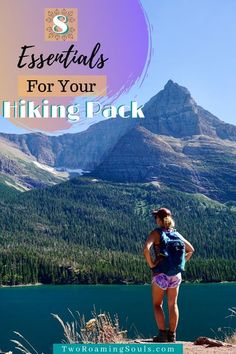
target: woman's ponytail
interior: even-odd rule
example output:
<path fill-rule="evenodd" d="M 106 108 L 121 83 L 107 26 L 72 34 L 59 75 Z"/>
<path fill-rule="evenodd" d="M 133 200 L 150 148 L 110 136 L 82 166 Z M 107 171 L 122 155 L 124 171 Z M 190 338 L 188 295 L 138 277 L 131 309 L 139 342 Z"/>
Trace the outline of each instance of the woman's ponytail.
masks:
<path fill-rule="evenodd" d="M 164 217 L 163 220 L 163 224 L 166 229 L 173 228 L 175 225 L 175 223 L 173 219 L 169 214 L 168 216 Z"/>

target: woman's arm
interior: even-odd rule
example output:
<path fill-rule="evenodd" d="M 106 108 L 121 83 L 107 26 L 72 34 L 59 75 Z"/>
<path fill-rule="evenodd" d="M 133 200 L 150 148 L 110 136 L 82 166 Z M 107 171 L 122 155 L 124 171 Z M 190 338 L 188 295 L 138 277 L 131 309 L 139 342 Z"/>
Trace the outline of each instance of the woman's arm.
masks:
<path fill-rule="evenodd" d="M 158 262 L 157 260 L 155 261 L 154 262 L 151 256 L 150 251 L 151 247 L 155 240 L 156 245 L 160 243 L 160 237 L 159 233 L 155 230 L 153 230 L 149 235 L 147 239 L 143 249 L 144 255 L 148 264 L 150 268 L 155 267 Z"/>

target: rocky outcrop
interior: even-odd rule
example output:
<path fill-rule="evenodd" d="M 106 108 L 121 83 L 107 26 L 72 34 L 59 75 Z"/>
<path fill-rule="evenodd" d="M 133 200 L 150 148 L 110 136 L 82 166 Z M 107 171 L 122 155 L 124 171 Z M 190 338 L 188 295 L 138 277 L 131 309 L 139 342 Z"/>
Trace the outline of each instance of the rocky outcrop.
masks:
<path fill-rule="evenodd" d="M 235 354 L 236 350 L 236 345 L 205 337 L 198 337 L 194 342 L 184 341 L 177 341 L 176 344 L 181 344 L 183 345 L 184 354 Z M 151 338 L 149 339 L 139 339 L 129 340 L 129 343 L 146 344 L 150 345 L 151 344 L 157 344 L 159 343 L 154 343 Z M 168 345 L 176 345 L 171 343 L 170 343 L 165 343 L 164 345 L 170 344 Z"/>
<path fill-rule="evenodd" d="M 0 162 L 0 173 L 4 173 L 7 174 L 11 176 L 17 175 L 17 174 L 21 173 L 21 171 L 20 167 L 15 160 L 8 159 L 5 157 L 1 157 Z"/>

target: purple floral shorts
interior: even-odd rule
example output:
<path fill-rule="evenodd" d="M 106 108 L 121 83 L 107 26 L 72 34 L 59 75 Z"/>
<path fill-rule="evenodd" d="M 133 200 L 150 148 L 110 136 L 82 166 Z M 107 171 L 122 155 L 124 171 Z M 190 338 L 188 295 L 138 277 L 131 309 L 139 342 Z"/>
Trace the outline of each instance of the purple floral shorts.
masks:
<path fill-rule="evenodd" d="M 169 276 L 163 273 L 160 273 L 152 277 L 152 283 L 154 283 L 158 285 L 161 289 L 165 290 L 168 288 L 175 288 L 179 285 L 181 284 L 182 278 L 181 272 L 175 275 Z"/>

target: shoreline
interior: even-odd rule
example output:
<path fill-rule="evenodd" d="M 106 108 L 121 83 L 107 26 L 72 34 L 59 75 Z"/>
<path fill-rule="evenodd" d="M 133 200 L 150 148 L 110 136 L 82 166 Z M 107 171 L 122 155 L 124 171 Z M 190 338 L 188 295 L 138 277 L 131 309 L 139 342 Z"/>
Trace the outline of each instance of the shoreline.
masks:
<path fill-rule="evenodd" d="M 8 285 L 0 285 L 0 289 L 2 288 L 6 288 L 21 287 L 26 287 L 37 286 L 41 286 L 46 285 L 46 284 L 40 283 L 29 283 L 27 284 Z M 48 284 L 48 285 L 52 285 L 50 284 Z"/>
<path fill-rule="evenodd" d="M 132 283 L 127 283 L 119 284 L 121 283 L 107 284 L 102 283 L 92 284 L 53 284 L 33 283 L 29 283 L 27 284 L 7 285 L 0 285 L 0 289 L 3 288 L 13 288 L 24 287 L 43 286 L 78 286 L 82 285 L 91 286 L 105 286 L 103 285 L 112 286 L 118 286 L 116 285 L 128 286 L 132 285 L 143 286 L 152 285 L 149 283 L 138 284 Z M 236 281 L 232 281 L 212 282 L 195 282 L 185 281 L 187 282 L 182 282 L 182 286 L 184 284 L 196 284 L 194 285 L 201 284 L 229 284 L 236 283 Z"/>

